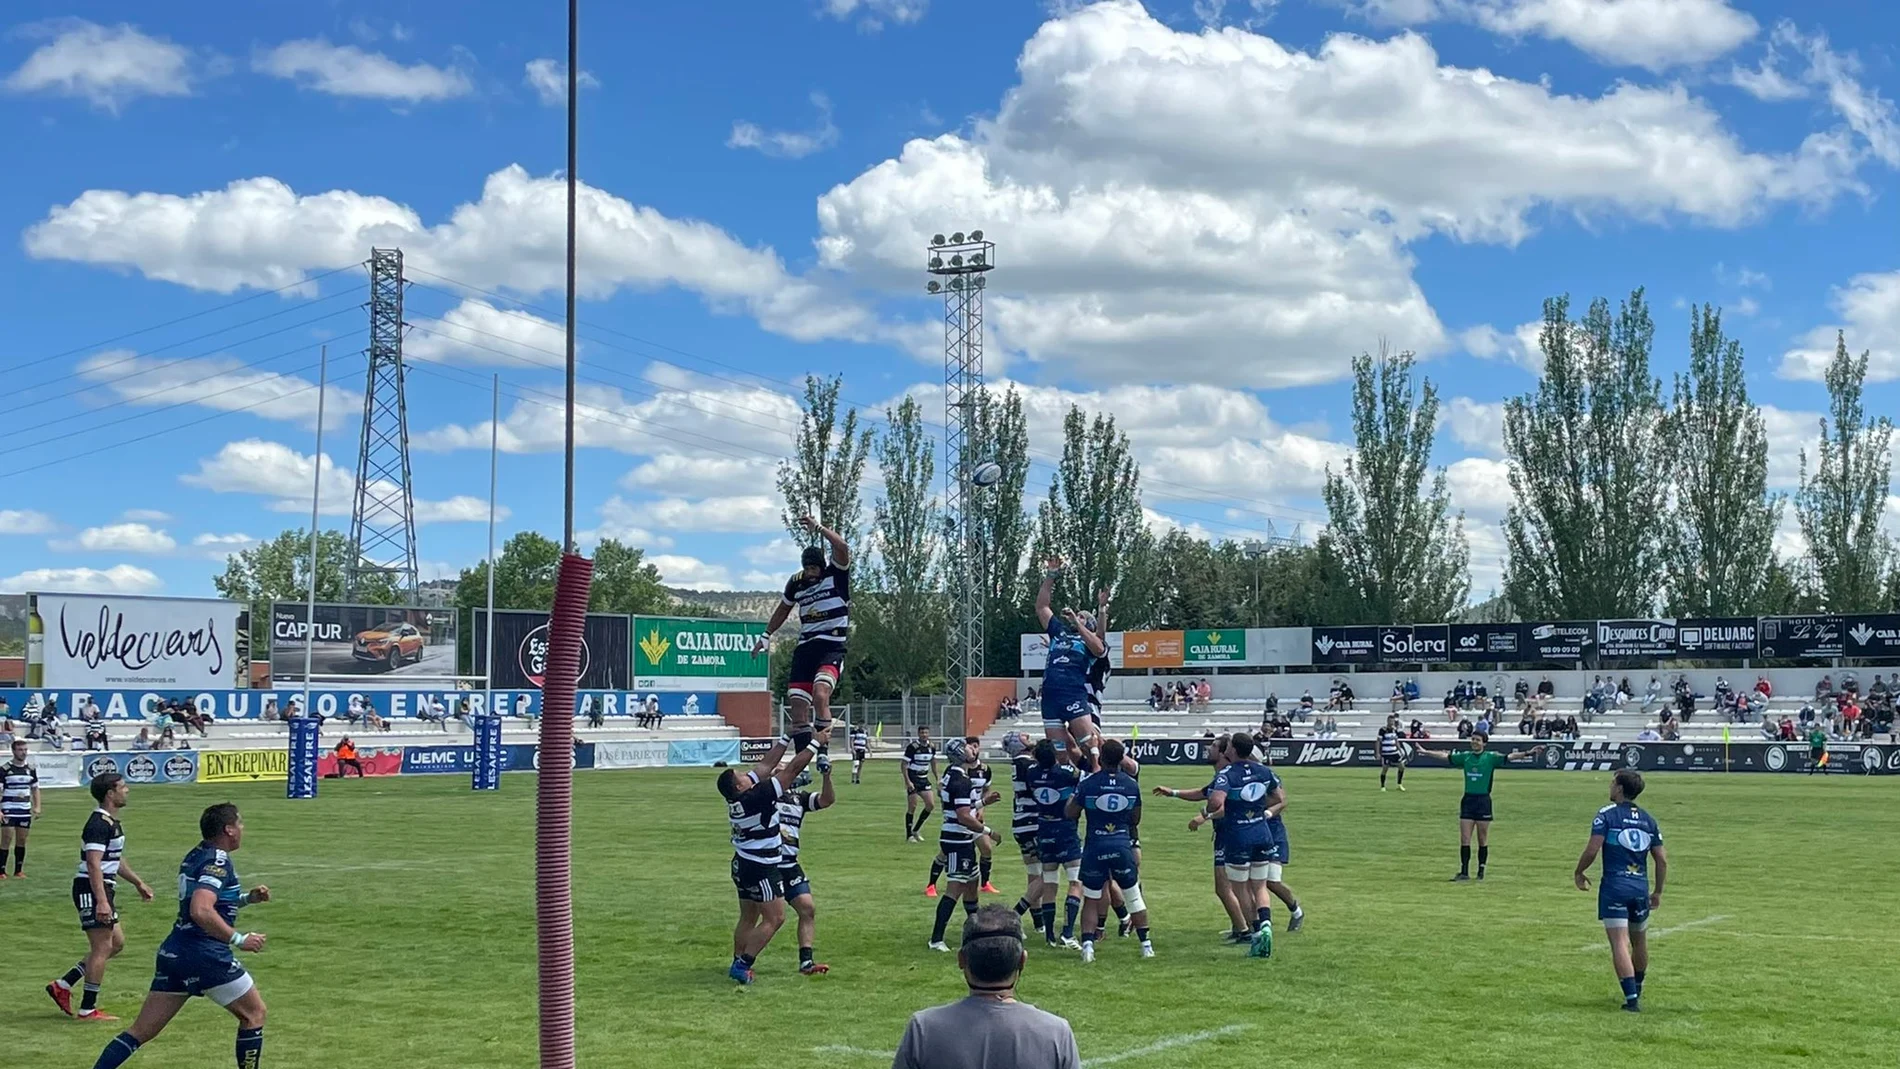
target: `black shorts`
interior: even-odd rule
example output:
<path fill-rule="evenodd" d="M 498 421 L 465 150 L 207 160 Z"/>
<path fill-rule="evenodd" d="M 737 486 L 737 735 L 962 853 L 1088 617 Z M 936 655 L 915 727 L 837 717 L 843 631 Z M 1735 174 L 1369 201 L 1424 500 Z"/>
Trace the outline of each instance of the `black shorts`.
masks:
<path fill-rule="evenodd" d="M 978 849 L 974 842 L 953 843 L 940 841 L 940 850 L 945 862 L 944 876 L 947 881 L 959 883 L 972 883 L 978 878 Z"/>
<path fill-rule="evenodd" d="M 907 788 L 907 794 L 912 796 L 921 795 L 925 798 L 926 802 L 930 802 L 931 789 L 926 776 L 912 772 L 907 772 L 908 781 Z"/>
<path fill-rule="evenodd" d="M 1483 822 L 1489 822 L 1493 820 L 1492 799 L 1489 794 L 1467 794 L 1462 795 L 1460 810 L 1460 819 Z"/>
<path fill-rule="evenodd" d="M 860 762 L 866 759 L 867 750 L 860 748 L 853 748 L 852 753 L 853 759 Z"/>
<path fill-rule="evenodd" d="M 1402 754 L 1397 754 L 1385 755 L 1381 754 L 1381 763 L 1383 767 L 1399 767 L 1405 764 Z"/>
<path fill-rule="evenodd" d="M 72 889 L 72 897 L 82 930 L 110 929 L 117 924 L 115 903 L 116 887 L 115 880 L 105 880 L 105 887 L 107 898 L 105 914 L 114 918 L 111 922 L 102 921 L 94 897 L 90 878 L 74 878 Z"/>
<path fill-rule="evenodd" d="M 779 866 L 780 883 L 784 897 L 788 899 L 811 893 L 809 881 L 800 864 L 795 862 Z"/>
<path fill-rule="evenodd" d="M 780 867 L 776 865 L 767 865 L 735 855 L 731 864 L 732 879 L 740 900 L 762 903 L 784 898 L 784 887 Z"/>
<path fill-rule="evenodd" d="M 790 691 L 809 694 L 815 681 L 822 677 L 835 686 L 845 655 L 844 642 L 815 641 L 800 643 L 794 650 L 788 685 Z"/>
<path fill-rule="evenodd" d="M 17 828 L 23 831 L 30 829 L 33 817 L 29 814 L 23 815 L 7 815 L 0 818 L 0 827 L 11 828 Z"/>
<path fill-rule="evenodd" d="M 1039 860 L 1039 854 L 1036 831 L 1018 832 L 1014 834 L 1015 841 L 1024 860 L 1029 861 Z"/>

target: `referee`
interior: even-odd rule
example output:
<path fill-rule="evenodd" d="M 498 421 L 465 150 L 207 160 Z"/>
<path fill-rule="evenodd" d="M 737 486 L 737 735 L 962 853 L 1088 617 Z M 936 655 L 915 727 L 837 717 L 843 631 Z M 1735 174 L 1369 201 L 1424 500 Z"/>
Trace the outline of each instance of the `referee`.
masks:
<path fill-rule="evenodd" d="M 1495 770 L 1508 762 L 1528 759 L 1545 749 L 1539 745 L 1527 751 L 1512 751 L 1506 754 L 1486 750 L 1488 735 L 1475 731 L 1469 738 L 1470 750 L 1453 753 L 1417 747 L 1416 753 L 1446 760 L 1452 766 L 1464 770 L 1464 788 L 1460 810 L 1460 869 L 1451 882 L 1464 882 L 1470 880 L 1471 844 L 1475 828 L 1478 845 L 1477 880 L 1483 881 L 1488 860 L 1488 834 L 1493 815 L 1491 795 Z"/>
<path fill-rule="evenodd" d="M 967 982 L 969 995 L 960 1001 L 916 1012 L 911 1018 L 894 1057 L 893 1069 L 1081 1069 L 1075 1038 L 1067 1020 L 1016 1000 L 1015 987 L 1027 958 L 1019 916 L 1006 905 L 982 906 L 964 922 L 958 961 Z"/>

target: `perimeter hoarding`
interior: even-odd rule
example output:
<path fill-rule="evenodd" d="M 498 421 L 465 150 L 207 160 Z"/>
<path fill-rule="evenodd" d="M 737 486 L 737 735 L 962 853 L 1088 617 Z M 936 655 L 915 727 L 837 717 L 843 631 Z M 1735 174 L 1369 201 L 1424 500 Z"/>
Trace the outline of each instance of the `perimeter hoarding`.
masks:
<path fill-rule="evenodd" d="M 754 647 L 766 633 L 763 622 L 662 617 L 637 617 L 633 618 L 634 647 L 634 685 L 636 689 L 738 691 L 765 691 L 769 684 L 769 658 L 766 653 L 753 654 Z"/>
<path fill-rule="evenodd" d="M 1208 667 L 1249 664 L 1249 637 L 1246 629 L 1229 629 L 1205 629 L 1185 631 L 1183 641 L 1183 666 L 1188 667 Z"/>
<path fill-rule="evenodd" d="M 248 685 L 248 609 L 243 604 L 215 599 L 156 598 L 109 595 L 40 593 L 32 599 L 43 630 L 43 686 L 51 688 L 115 688 L 222 689 Z"/>
<path fill-rule="evenodd" d="M 500 690 L 540 689 L 545 678 L 548 641 L 548 614 L 543 612 L 497 610 L 494 644 L 497 666 L 488 685 Z M 615 614 L 588 614 L 584 625 L 581 678 L 578 689 L 624 691 L 632 688 L 631 618 Z M 473 674 L 480 676 L 486 673 L 487 615 L 485 608 L 474 610 L 471 640 Z M 701 683 L 701 689 L 714 689 Z"/>
<path fill-rule="evenodd" d="M 353 675 L 400 677 L 446 677 L 455 674 L 457 612 L 452 609 L 317 603 L 311 633 L 310 665 L 313 677 Z M 302 602 L 273 604 L 271 610 L 271 679 L 276 685 L 304 679 L 306 622 L 310 607 Z"/>

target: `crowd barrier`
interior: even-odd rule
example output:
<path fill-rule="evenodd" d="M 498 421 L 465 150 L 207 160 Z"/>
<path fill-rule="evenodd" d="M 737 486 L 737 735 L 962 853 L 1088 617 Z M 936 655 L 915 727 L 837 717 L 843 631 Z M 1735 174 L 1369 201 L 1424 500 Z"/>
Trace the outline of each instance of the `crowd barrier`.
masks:
<path fill-rule="evenodd" d="M 201 714 L 220 720 L 259 720 L 267 704 L 273 703 L 280 712 L 305 693 L 299 688 L 207 690 L 112 690 L 3 688 L 0 692 L 11 718 L 20 719 L 29 707 L 37 707 L 49 699 L 56 699 L 62 719 L 75 719 L 88 702 L 96 702 L 106 720 L 149 720 L 157 716 L 160 703 L 187 698 Z M 311 709 L 327 718 L 347 710 L 354 694 L 383 717 L 393 719 L 413 718 L 426 701 L 440 701 L 446 711 L 454 713 L 465 698 L 474 713 L 486 710 L 489 691 L 446 688 L 370 689 L 368 680 L 363 688 L 328 686 L 310 690 Z M 638 714 L 647 696 L 657 696 L 663 715 L 716 715 L 719 697 L 715 691 L 581 691 L 577 700 L 576 719 L 583 722 L 593 708 L 599 708 L 607 718 L 627 718 Z M 495 690 L 495 707 L 506 716 L 540 715 L 542 695 L 540 690 Z"/>
<path fill-rule="evenodd" d="M 1503 737 L 1491 741 L 1490 748 L 1501 753 L 1543 747 L 1535 756 L 1509 764 L 1510 768 L 1562 771 L 1610 771 L 1624 767 L 1647 771 L 1782 773 L 1806 772 L 1811 758 L 1806 743 L 1743 741 L 1726 743 L 1540 741 Z M 1377 740 L 1273 739 L 1266 746 L 1268 760 L 1276 766 L 1376 768 L 1380 762 Z M 1900 774 L 1900 745 L 1834 742 L 1826 746 L 1830 766 L 1837 771 L 1873 774 Z M 1208 763 L 1208 739 L 1142 739 L 1128 743 L 1132 755 L 1144 765 L 1169 766 L 1202 765 Z M 1444 762 L 1415 752 L 1422 743 L 1409 740 L 1400 743 L 1407 762 L 1419 767 L 1442 766 Z M 1454 737 L 1425 741 L 1426 747 L 1451 753 L 1468 748 L 1468 742 Z"/>
<path fill-rule="evenodd" d="M 42 788 L 81 787 L 96 775 L 114 771 L 139 786 L 193 783 L 286 782 L 291 770 L 288 748 L 247 750 L 64 752 L 30 753 L 28 760 L 38 768 Z M 571 766 L 579 770 L 661 767 L 702 767 L 738 761 L 740 754 L 739 738 L 593 743 L 575 743 Z M 470 745 L 367 747 L 357 750 L 363 773 L 369 776 L 459 774 L 469 776 L 477 765 L 477 747 Z M 531 744 L 505 744 L 500 747 L 502 771 L 528 771 L 540 768 L 539 746 Z M 334 780 L 344 768 L 332 749 L 324 748 L 317 757 L 317 776 Z"/>

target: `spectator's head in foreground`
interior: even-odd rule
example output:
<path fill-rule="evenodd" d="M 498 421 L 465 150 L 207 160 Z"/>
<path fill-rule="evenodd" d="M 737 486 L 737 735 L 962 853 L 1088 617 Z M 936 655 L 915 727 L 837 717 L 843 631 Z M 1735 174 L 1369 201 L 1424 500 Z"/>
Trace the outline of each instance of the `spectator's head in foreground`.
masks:
<path fill-rule="evenodd" d="M 980 908 L 965 921 L 958 961 L 971 992 L 994 993 L 1013 989 L 1027 958 L 1020 918 L 1011 907 L 1001 905 L 988 905 Z"/>

